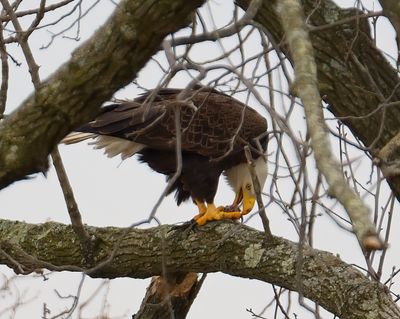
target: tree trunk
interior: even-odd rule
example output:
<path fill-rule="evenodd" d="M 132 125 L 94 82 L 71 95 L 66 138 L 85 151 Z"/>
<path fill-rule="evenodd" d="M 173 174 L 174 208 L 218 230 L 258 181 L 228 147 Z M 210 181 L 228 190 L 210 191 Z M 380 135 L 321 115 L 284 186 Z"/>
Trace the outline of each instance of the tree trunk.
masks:
<path fill-rule="evenodd" d="M 153 277 L 139 310 L 134 316 L 134 319 L 171 319 L 169 318 L 181 319 L 185 318 L 196 295 L 200 285 L 196 273 L 191 272 L 191 273 L 178 274 L 173 276 L 169 275 L 167 281 L 161 276 Z"/>

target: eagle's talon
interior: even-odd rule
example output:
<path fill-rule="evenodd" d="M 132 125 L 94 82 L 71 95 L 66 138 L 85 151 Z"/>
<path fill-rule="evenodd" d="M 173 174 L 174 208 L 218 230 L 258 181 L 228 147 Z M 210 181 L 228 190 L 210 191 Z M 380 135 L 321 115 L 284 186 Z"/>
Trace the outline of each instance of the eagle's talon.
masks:
<path fill-rule="evenodd" d="M 197 229 L 197 224 L 195 220 L 193 218 L 192 220 L 185 222 L 184 223 L 180 225 L 176 225 L 172 226 L 169 232 L 174 231 L 179 231 L 186 235 L 188 237 L 191 232 L 195 232 Z"/>
<path fill-rule="evenodd" d="M 205 224 L 210 221 L 215 221 L 225 219 L 238 220 L 242 215 L 243 214 L 239 211 L 226 211 L 226 206 L 221 206 L 217 207 L 212 203 L 208 203 L 207 209 L 205 213 L 203 214 L 199 214 L 194 217 L 195 222 L 196 221 L 197 225 L 201 226 Z"/>
<path fill-rule="evenodd" d="M 239 211 L 239 209 L 237 205 L 236 206 L 234 205 L 226 205 L 225 207 L 224 205 L 224 210 L 222 211 L 227 212 L 235 212 Z"/>
<path fill-rule="evenodd" d="M 193 232 L 194 233 L 198 231 L 197 224 L 197 222 L 193 219 L 192 219 L 185 224 L 187 224 L 187 228 L 186 229 L 185 228 L 183 232 L 188 235 Z"/>

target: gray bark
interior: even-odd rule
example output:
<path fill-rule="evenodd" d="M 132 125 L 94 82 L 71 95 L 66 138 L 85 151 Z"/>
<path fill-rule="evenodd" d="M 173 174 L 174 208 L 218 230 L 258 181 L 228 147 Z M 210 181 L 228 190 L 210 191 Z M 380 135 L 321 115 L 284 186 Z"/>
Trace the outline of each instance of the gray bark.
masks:
<path fill-rule="evenodd" d="M 154 276 L 147 290 L 139 311 L 135 314 L 134 319 L 168 319 L 173 318 L 178 319 L 182 319 L 186 318 L 191 305 L 196 296 L 201 284 L 198 280 L 198 275 L 195 273 L 180 273 L 172 276 L 170 275 L 167 280 L 161 276 Z"/>
<path fill-rule="evenodd" d="M 84 263 L 86 259 L 82 256 L 79 241 L 71 226 L 51 222 L 39 225 L 1 220 L 0 225 L 0 262 L 14 268 L 18 272 L 28 272 L 40 268 L 55 270 L 83 271 L 95 278 L 113 278 L 120 277 L 145 278 L 155 275 L 194 272 L 198 273 L 221 272 L 235 276 L 259 280 L 297 291 L 301 288 L 303 294 L 340 318 L 363 319 L 400 318 L 400 311 L 392 300 L 386 288 L 379 283 L 370 280 L 357 270 L 330 253 L 306 247 L 302 253 L 301 286 L 296 275 L 297 260 L 299 253 L 298 244 L 275 236 L 272 242 L 266 243 L 265 234 L 241 224 L 230 222 L 211 223 L 193 232 L 183 232 L 168 225 L 144 230 L 140 229 L 123 229 L 111 227 L 103 228 L 87 227 L 89 233 L 96 238 L 95 248 L 92 252 L 96 267 Z M 98 265 L 107 260 L 114 250 L 115 256 L 100 267 Z"/>

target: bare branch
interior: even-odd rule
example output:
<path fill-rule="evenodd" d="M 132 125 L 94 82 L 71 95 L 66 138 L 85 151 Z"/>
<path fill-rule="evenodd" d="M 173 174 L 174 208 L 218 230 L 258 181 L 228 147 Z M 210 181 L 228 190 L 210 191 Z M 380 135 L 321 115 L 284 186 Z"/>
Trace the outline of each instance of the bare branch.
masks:
<path fill-rule="evenodd" d="M 250 23 L 257 13 L 259 7 L 261 6 L 262 2 L 261 0 L 252 0 L 245 13 L 241 19 L 231 25 L 227 27 L 222 29 L 209 32 L 198 35 L 192 35 L 188 37 L 175 38 L 170 41 L 170 46 L 175 46 L 191 44 L 207 41 L 216 41 L 222 38 L 231 36 L 237 34 L 242 28 Z"/>
<path fill-rule="evenodd" d="M 8 56 L 6 48 L 4 41 L 3 30 L 3 26 L 4 25 L 0 24 L 0 53 L 1 65 L 2 75 L 0 91 L 0 121 L 3 117 L 3 115 L 6 107 L 8 88 L 9 67 L 8 62 Z"/>
<path fill-rule="evenodd" d="M 295 88 L 297 93 L 302 100 L 306 115 L 308 131 L 311 137 L 311 143 L 315 156 L 318 168 L 326 179 L 330 187 L 329 192 L 332 196 L 336 197 L 345 208 L 351 219 L 354 231 L 362 247 L 367 250 L 382 249 L 383 245 L 376 232 L 375 228 L 371 222 L 369 209 L 348 185 L 345 180 L 337 162 L 334 159 L 326 132 L 328 131 L 325 123 L 321 106 L 321 98 L 319 92 L 317 83 L 316 68 L 312 46 L 305 27 L 302 9 L 298 0 L 285 0 L 279 2 L 278 11 L 280 15 L 294 62 L 296 79 Z"/>
<path fill-rule="evenodd" d="M 90 249 L 92 238 L 85 229 L 82 222 L 82 218 L 77 204 L 63 164 L 57 146 L 51 154 L 53 162 L 63 193 L 67 207 L 71 222 L 71 224 L 79 239 L 86 254 L 85 258 L 89 260 Z"/>
<path fill-rule="evenodd" d="M 31 74 L 32 82 L 37 91 L 40 87 L 39 67 L 36 63 L 31 50 L 27 42 L 28 38 L 28 34 L 23 31 L 21 26 L 8 0 L 0 0 L 5 10 L 10 17 L 12 23 L 16 31 L 16 37 L 21 47 L 28 65 L 30 74 Z M 39 22 L 41 18 L 38 13 Z M 43 1 L 41 5 L 44 5 Z"/>
<path fill-rule="evenodd" d="M 273 238 L 272 233 L 270 229 L 269 222 L 269 220 L 266 214 L 261 194 L 260 184 L 257 176 L 255 170 L 255 166 L 254 161 L 251 154 L 250 148 L 247 146 L 245 146 L 244 151 L 245 151 L 245 155 L 248 162 L 249 168 L 251 175 L 256 196 L 258 206 L 259 210 L 259 214 L 263 225 L 266 236 L 266 240 L 269 242 L 274 239 Z M 267 165 L 267 163 L 264 164 Z"/>
<path fill-rule="evenodd" d="M 27 10 L 23 11 L 18 11 L 14 13 L 17 18 L 29 15 L 37 14 L 41 11 L 47 12 L 52 11 L 53 11 L 67 5 L 76 0 L 64 0 L 59 2 L 45 7 L 44 10 L 40 8 Z M 0 17 L 0 21 L 3 22 L 10 21 L 11 19 L 9 15 L 1 15 Z"/>

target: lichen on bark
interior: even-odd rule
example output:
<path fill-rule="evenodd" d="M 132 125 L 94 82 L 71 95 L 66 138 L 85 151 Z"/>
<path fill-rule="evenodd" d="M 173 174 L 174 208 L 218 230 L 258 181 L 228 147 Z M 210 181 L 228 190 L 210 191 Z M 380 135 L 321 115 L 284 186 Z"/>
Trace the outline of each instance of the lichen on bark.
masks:
<path fill-rule="evenodd" d="M 198 231 L 186 233 L 168 225 L 147 229 L 124 229 L 112 227 L 87 227 L 88 232 L 92 234 L 98 239 L 98 244 L 92 252 L 97 265 L 107 259 L 116 250 L 114 258 L 94 271 L 85 264 L 79 242 L 71 226 L 50 222 L 39 225 L 0 220 L 0 263 L 7 265 L 18 271 L 14 261 L 19 263 L 25 271 L 46 268 L 59 271 L 63 270 L 88 272 L 91 277 L 110 278 L 123 277 L 144 278 L 162 274 L 165 269 L 168 273 L 211 272 L 222 272 L 235 276 L 259 280 L 281 286 L 291 290 L 298 289 L 296 270 L 296 264 L 299 252 L 297 244 L 275 236 L 273 242 L 265 243 L 265 234 L 243 225 L 227 221 L 207 224 Z M 341 318 L 368 318 L 379 313 L 375 318 L 400 318 L 400 311 L 391 299 L 384 286 L 370 280 L 357 270 L 331 254 L 305 246 L 302 253 L 303 259 L 301 272 L 303 294 Z M 12 256 L 13 262 L 4 255 L 2 251 Z"/>

